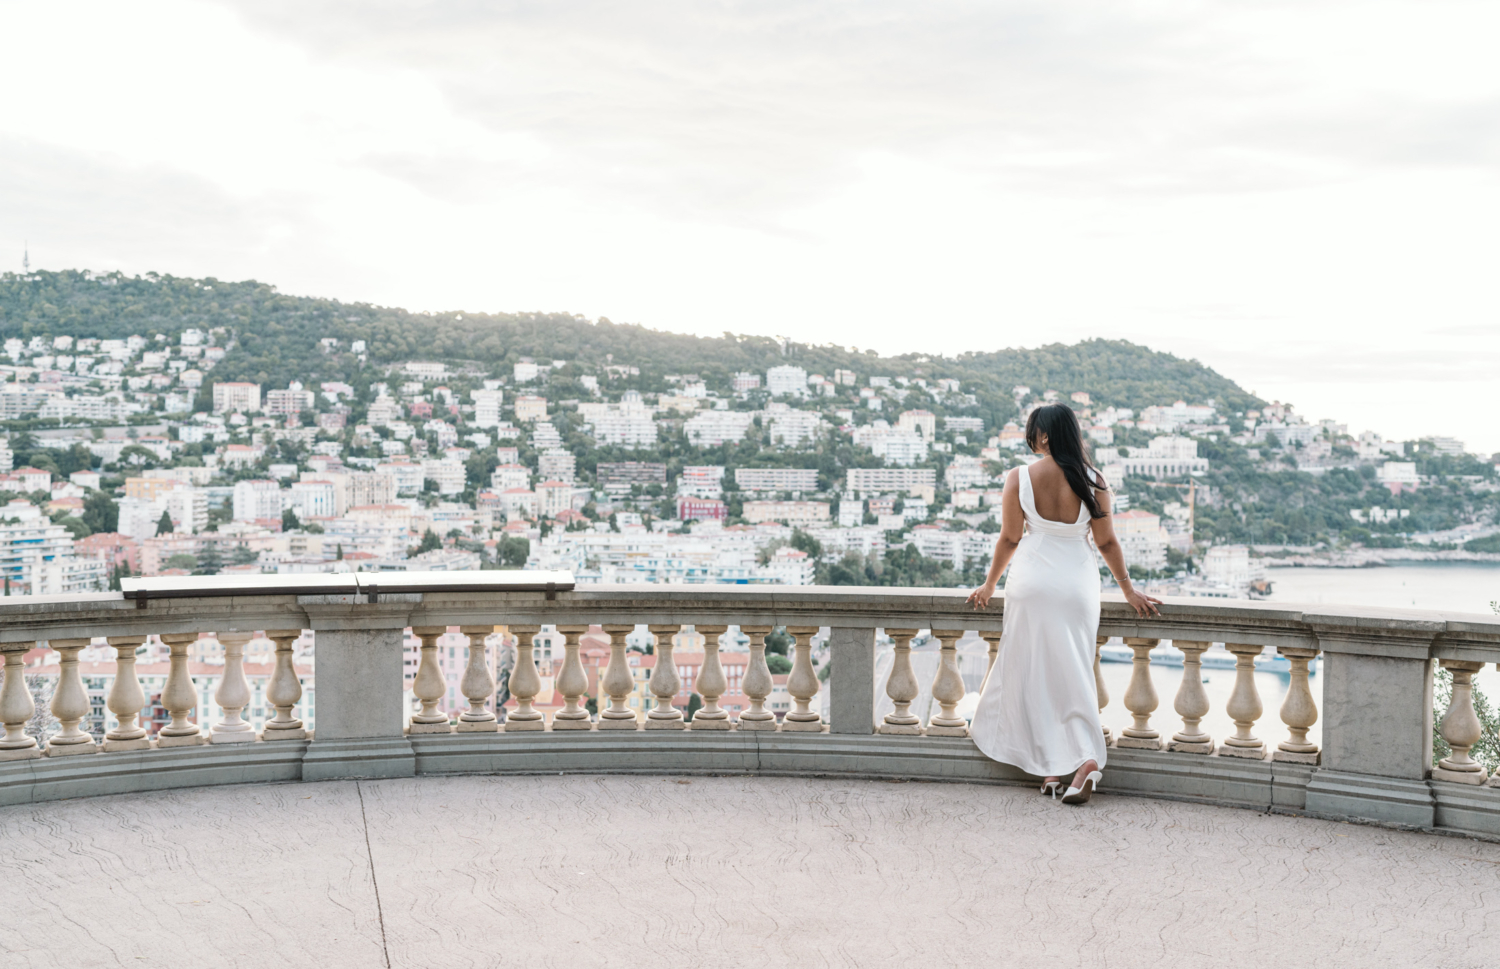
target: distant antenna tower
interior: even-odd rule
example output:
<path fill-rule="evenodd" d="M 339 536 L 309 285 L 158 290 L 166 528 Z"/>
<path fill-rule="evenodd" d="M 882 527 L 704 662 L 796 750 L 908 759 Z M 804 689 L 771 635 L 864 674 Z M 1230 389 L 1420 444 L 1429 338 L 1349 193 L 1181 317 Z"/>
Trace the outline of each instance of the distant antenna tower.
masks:
<path fill-rule="evenodd" d="M 29 240 L 23 242 L 23 274 L 29 273 Z"/>

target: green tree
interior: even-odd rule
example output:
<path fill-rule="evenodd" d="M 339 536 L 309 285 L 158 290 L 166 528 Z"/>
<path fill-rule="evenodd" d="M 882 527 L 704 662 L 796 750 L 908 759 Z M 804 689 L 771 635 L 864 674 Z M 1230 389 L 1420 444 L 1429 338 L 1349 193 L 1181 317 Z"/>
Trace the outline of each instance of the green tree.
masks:
<path fill-rule="evenodd" d="M 170 515 L 165 509 L 156 525 L 155 535 L 164 535 L 171 534 L 175 529 L 175 525 L 172 520 Z"/>
<path fill-rule="evenodd" d="M 496 550 L 496 556 L 501 565 L 508 567 L 523 567 L 529 558 L 530 546 L 529 540 L 523 537 L 515 536 L 502 536 Z"/>
<path fill-rule="evenodd" d="M 283 510 L 281 518 L 283 532 L 295 531 L 301 529 L 301 523 L 296 513 L 295 509 L 288 507 Z"/>
<path fill-rule="evenodd" d="M 416 553 L 419 554 L 434 550 L 440 550 L 443 546 L 442 541 L 430 528 L 425 531 L 420 543 L 417 548 Z"/>
<path fill-rule="evenodd" d="M 114 532 L 118 530 L 118 505 L 105 491 L 93 490 L 84 498 L 83 522 L 89 529 L 90 534 Z"/>
<path fill-rule="evenodd" d="M 223 567 L 222 553 L 217 542 L 205 542 L 197 559 L 197 567 L 193 570 L 196 575 L 217 575 Z"/>
<path fill-rule="evenodd" d="M 769 671 L 773 674 L 786 674 L 790 673 L 793 667 L 792 661 L 786 655 L 768 653 L 766 660 Z"/>
<path fill-rule="evenodd" d="M 685 713 L 685 720 L 692 721 L 695 713 L 704 706 L 702 698 L 698 693 L 694 692 L 690 696 Z"/>
<path fill-rule="evenodd" d="M 253 563 L 258 561 L 258 553 L 250 548 L 246 545 L 236 545 L 232 551 L 230 558 L 232 564 L 239 565 L 244 565 Z"/>
<path fill-rule="evenodd" d="M 198 559 L 193 555 L 186 553 L 178 553 L 169 557 L 166 562 L 166 567 L 173 569 L 185 569 L 191 571 L 196 570 L 198 566 Z"/>

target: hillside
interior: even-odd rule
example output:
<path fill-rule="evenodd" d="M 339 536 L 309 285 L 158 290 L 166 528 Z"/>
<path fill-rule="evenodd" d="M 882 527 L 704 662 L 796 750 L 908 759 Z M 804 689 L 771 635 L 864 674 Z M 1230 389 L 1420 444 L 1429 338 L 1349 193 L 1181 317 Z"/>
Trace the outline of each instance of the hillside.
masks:
<path fill-rule="evenodd" d="M 235 333 L 237 346 L 215 371 L 215 379 L 245 379 L 282 387 L 289 379 L 359 381 L 359 369 L 353 356 L 319 354 L 318 339 L 365 340 L 372 363 L 396 363 L 420 358 L 505 372 L 522 357 L 570 360 L 590 369 L 610 361 L 640 367 L 641 375 L 629 383 L 644 391 L 664 390 L 664 374 L 696 372 L 712 386 L 726 386 L 734 371 L 761 371 L 784 362 L 827 375 L 842 367 L 864 375 L 947 377 L 962 380 L 990 419 L 1000 421 L 1016 412 L 1009 390 L 1017 384 L 1062 391 L 1089 390 L 1096 406 L 1142 407 L 1182 399 L 1197 403 L 1212 398 L 1230 414 L 1262 403 L 1229 380 L 1201 364 L 1123 341 L 1098 341 L 930 358 L 916 353 L 887 357 L 840 347 L 792 343 L 784 347 L 772 338 L 726 334 L 718 338 L 697 337 L 557 313 L 486 314 L 456 311 L 427 315 L 389 307 L 283 294 L 265 283 L 64 271 L 0 276 L 0 339 L 41 335 L 112 338 L 161 333 L 174 340 L 181 329 L 227 327 Z"/>

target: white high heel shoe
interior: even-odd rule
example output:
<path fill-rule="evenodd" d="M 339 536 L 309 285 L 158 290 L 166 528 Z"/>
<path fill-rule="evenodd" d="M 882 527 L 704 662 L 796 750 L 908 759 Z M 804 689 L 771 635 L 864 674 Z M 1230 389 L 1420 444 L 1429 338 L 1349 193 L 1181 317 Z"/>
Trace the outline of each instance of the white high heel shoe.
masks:
<path fill-rule="evenodd" d="M 1086 803 L 1090 798 L 1097 783 L 1102 781 L 1102 771 L 1094 770 L 1087 775 L 1081 788 L 1069 787 L 1062 798 L 1062 804 L 1079 804 Z"/>
<path fill-rule="evenodd" d="M 1061 781 L 1048 781 L 1043 783 L 1040 792 L 1044 795 L 1051 793 L 1053 800 L 1057 800 L 1058 792 L 1061 786 Z"/>

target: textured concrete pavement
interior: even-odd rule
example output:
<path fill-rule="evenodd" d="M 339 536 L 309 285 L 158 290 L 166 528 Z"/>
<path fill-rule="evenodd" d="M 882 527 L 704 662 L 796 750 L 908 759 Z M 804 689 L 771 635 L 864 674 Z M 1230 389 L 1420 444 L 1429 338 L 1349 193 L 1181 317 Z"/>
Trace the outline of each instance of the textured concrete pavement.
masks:
<path fill-rule="evenodd" d="M 1362 967 L 1492 967 L 1500 957 L 1500 845 L 1185 803 L 1101 796 L 1084 809 L 1065 808 L 1026 789 L 991 786 L 761 778 L 554 776 L 433 778 L 246 786 L 79 800 L 0 809 L 0 967 L 368 967 L 613 966 L 673 965 L 854 966 Z"/>

